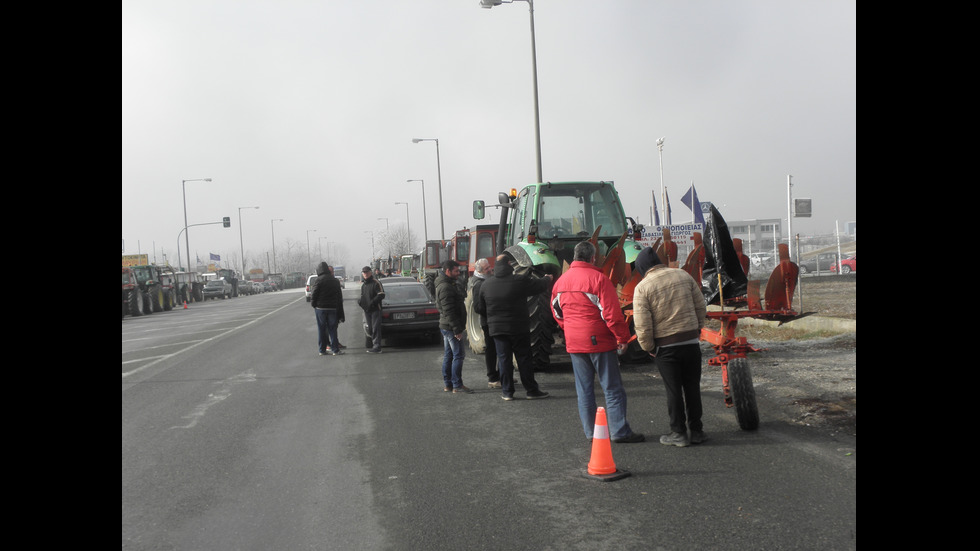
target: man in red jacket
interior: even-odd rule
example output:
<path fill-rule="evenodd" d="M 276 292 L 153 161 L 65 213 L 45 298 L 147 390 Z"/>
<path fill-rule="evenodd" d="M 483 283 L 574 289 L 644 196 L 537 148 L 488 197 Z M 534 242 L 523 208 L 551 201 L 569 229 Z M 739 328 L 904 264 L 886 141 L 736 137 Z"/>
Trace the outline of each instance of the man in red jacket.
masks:
<path fill-rule="evenodd" d="M 575 378 L 579 412 L 586 438 L 592 439 L 596 413 L 594 382 L 597 373 L 605 395 L 608 427 L 612 441 L 618 443 L 644 442 L 644 434 L 632 432 L 626 417 L 627 402 L 619 368 L 618 353 L 626 349 L 630 334 L 621 310 L 616 290 L 609 278 L 595 265 L 596 249 L 588 240 L 575 245 L 571 267 L 554 284 L 551 297 L 552 313 L 557 323 L 564 331 L 566 350 L 570 355 Z"/>

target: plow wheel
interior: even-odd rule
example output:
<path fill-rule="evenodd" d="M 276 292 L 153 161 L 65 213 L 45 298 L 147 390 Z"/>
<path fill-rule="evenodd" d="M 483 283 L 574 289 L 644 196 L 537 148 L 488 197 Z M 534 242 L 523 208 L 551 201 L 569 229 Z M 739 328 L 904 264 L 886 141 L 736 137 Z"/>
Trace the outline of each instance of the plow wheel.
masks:
<path fill-rule="evenodd" d="M 738 424 L 742 430 L 757 430 L 759 423 L 759 419 L 755 392 L 749 365 L 747 358 L 739 357 L 731 360 L 727 365 L 728 378 Z"/>

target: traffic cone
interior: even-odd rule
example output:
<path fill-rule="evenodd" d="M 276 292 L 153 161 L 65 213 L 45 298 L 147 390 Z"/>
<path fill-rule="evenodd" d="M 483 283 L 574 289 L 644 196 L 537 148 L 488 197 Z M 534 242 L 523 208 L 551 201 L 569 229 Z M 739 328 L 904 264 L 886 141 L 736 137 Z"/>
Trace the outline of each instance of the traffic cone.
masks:
<path fill-rule="evenodd" d="M 183 309 L 188 309 L 187 301 L 185 300 L 183 303 Z"/>
<path fill-rule="evenodd" d="M 604 407 L 597 407 L 594 429 L 591 458 L 585 475 L 591 478 L 603 481 L 612 481 L 627 477 L 631 475 L 628 471 L 617 469 L 612 456 L 610 439 Z"/>

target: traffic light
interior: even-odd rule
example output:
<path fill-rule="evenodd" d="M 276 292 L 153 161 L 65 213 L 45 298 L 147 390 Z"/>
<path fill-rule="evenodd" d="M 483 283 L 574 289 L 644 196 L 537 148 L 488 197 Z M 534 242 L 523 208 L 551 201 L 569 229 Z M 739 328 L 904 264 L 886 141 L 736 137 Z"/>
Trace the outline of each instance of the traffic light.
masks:
<path fill-rule="evenodd" d="M 230 217 L 223 217 L 223 227 L 230 227 Z"/>

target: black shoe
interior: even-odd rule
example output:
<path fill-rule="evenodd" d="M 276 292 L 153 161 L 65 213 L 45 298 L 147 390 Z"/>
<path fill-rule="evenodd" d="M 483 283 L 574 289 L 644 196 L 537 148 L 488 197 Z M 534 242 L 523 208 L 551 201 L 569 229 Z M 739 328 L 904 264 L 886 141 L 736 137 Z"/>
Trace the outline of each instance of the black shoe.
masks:
<path fill-rule="evenodd" d="M 645 437 L 644 434 L 632 432 L 629 436 L 621 438 L 617 438 L 611 439 L 615 443 L 636 443 L 645 441 Z"/>
<path fill-rule="evenodd" d="M 452 389 L 452 393 L 474 393 L 474 391 L 465 386 L 462 386 Z"/>
<path fill-rule="evenodd" d="M 538 390 L 534 390 L 527 393 L 527 399 L 531 400 L 532 399 L 539 399 L 547 397 L 550 393 Z"/>
<path fill-rule="evenodd" d="M 691 444 L 700 444 L 707 440 L 708 440 L 708 436 L 702 431 L 691 431 L 689 440 Z"/>
<path fill-rule="evenodd" d="M 505 401 L 513 401 L 513 396 L 503 395 L 502 394 L 502 399 Z"/>
<path fill-rule="evenodd" d="M 332 352 L 332 355 L 336 356 L 345 354 L 343 351 L 338 349 L 338 350 Z"/>
<path fill-rule="evenodd" d="M 368 354 L 369 353 L 372 353 L 379 354 L 383 352 L 379 349 L 375 349 L 371 348 L 373 349 L 367 349 Z"/>

